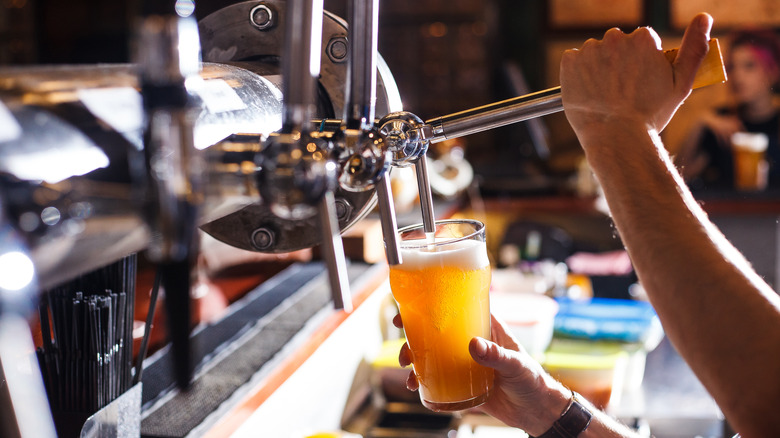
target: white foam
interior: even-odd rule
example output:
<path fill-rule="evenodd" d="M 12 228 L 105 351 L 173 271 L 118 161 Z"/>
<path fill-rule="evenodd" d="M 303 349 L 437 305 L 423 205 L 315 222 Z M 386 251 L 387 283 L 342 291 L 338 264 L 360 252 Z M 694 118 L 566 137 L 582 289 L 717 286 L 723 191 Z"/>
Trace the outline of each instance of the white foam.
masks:
<path fill-rule="evenodd" d="M 403 263 L 396 268 L 409 270 L 429 267 L 450 266 L 457 267 L 464 270 L 470 270 L 483 268 L 489 265 L 485 242 L 473 240 L 466 240 L 455 242 L 445 245 L 439 245 L 452 239 L 436 238 L 436 245 L 429 250 L 425 247 L 413 249 L 401 247 L 401 254 Z"/>
<path fill-rule="evenodd" d="M 732 135 L 731 140 L 732 144 L 736 147 L 742 149 L 754 152 L 762 152 L 767 149 L 769 140 L 767 135 L 762 133 L 737 132 Z"/>

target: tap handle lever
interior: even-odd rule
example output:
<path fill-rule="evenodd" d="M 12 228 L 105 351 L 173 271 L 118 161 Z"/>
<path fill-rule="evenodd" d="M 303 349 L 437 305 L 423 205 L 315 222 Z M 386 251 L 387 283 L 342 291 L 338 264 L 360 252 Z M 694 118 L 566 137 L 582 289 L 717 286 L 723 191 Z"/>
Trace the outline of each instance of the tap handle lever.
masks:
<path fill-rule="evenodd" d="M 426 121 L 433 129 L 433 136 L 430 141 L 434 143 L 448 139 L 455 138 L 558 112 L 563 110 L 560 86 L 549 89 L 439 117 Z M 726 81 L 727 79 L 718 39 L 713 37 L 709 42 L 709 50 L 699 69 L 696 74 L 693 85 L 694 89 Z M 679 49 L 671 49 L 664 52 L 668 62 L 673 62 Z"/>

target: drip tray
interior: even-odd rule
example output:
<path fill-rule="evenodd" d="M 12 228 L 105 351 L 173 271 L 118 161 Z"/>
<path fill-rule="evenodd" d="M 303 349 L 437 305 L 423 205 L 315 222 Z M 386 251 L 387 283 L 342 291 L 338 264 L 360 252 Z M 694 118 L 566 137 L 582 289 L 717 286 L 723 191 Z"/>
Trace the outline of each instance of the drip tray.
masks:
<path fill-rule="evenodd" d="M 352 418 L 346 430 L 360 434 L 365 438 L 446 438 L 453 435 L 459 426 L 460 418 L 457 414 L 432 412 L 418 403 L 391 402 L 379 407 L 367 402 L 361 411 Z"/>

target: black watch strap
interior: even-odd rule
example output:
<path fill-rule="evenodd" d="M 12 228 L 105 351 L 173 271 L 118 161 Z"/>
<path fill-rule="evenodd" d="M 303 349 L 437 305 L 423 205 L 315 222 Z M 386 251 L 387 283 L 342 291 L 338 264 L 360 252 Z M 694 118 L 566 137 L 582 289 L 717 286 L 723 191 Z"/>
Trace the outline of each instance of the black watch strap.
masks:
<path fill-rule="evenodd" d="M 592 413 L 578 401 L 579 395 L 572 390 L 572 396 L 567 407 L 558 419 L 553 424 L 551 428 L 541 435 L 535 438 L 574 438 L 578 437 L 580 433 L 587 429 L 592 417 Z"/>

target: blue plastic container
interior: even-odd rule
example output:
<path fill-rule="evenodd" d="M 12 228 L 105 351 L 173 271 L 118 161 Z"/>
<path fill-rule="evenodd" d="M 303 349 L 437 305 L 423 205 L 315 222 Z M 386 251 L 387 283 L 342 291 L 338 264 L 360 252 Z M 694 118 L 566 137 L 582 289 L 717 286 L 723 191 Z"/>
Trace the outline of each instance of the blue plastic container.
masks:
<path fill-rule="evenodd" d="M 559 311 L 555 317 L 554 324 L 554 336 L 596 340 L 605 340 L 632 343 L 657 343 L 663 334 L 656 312 L 648 302 L 632 300 L 608 298 L 574 299 L 566 298 L 555 298 L 559 305 Z"/>

